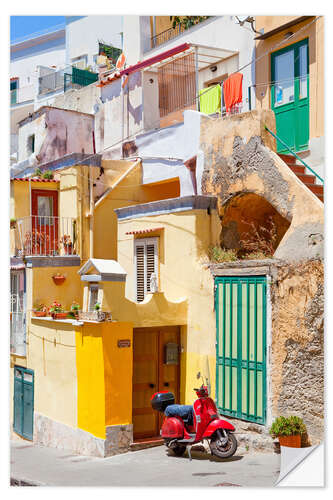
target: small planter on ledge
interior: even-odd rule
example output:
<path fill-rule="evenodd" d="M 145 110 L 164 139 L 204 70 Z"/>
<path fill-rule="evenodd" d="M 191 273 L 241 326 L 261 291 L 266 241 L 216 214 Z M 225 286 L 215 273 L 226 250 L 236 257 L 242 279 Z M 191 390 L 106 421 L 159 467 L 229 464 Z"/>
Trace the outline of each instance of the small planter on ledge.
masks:
<path fill-rule="evenodd" d="M 66 312 L 59 312 L 55 313 L 52 313 L 51 315 L 54 320 L 59 319 L 57 320 L 62 319 L 68 319 L 68 313 Z"/>
<path fill-rule="evenodd" d="M 60 275 L 58 272 L 57 274 L 52 276 L 52 278 L 55 284 L 57 285 L 61 285 L 66 279 L 67 278 L 63 275 Z"/>
<path fill-rule="evenodd" d="M 94 310 L 96 311 L 83 312 L 85 311 L 79 311 L 78 316 L 79 321 L 95 321 L 99 322 L 108 321 L 112 321 L 112 319 L 111 312 L 106 312 L 98 310 Z"/>
<path fill-rule="evenodd" d="M 269 432 L 273 438 L 278 438 L 281 447 L 282 446 L 297 448 L 301 448 L 301 435 L 306 433 L 306 427 L 301 417 L 294 416 L 286 417 L 281 416 L 276 418 L 271 427 Z"/>
<path fill-rule="evenodd" d="M 46 317 L 47 313 L 47 308 L 45 304 L 39 304 L 38 306 L 33 309 L 33 316 L 38 317 Z"/>

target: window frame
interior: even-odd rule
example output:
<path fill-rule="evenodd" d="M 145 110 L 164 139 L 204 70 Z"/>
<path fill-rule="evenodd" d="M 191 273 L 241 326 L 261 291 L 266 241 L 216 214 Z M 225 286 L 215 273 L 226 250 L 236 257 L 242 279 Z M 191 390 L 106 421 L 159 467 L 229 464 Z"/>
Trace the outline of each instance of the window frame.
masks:
<path fill-rule="evenodd" d="M 138 238 L 134 239 L 134 251 L 135 289 L 135 302 L 139 303 L 145 300 L 147 294 L 152 292 L 147 290 L 147 255 L 146 251 L 147 245 L 154 245 L 154 272 L 156 273 L 158 286 L 157 288 L 159 291 L 159 237 L 151 237 L 149 238 Z M 138 286 L 137 265 L 137 261 L 136 248 L 139 246 L 144 246 L 144 297 L 142 301 L 138 301 Z"/>

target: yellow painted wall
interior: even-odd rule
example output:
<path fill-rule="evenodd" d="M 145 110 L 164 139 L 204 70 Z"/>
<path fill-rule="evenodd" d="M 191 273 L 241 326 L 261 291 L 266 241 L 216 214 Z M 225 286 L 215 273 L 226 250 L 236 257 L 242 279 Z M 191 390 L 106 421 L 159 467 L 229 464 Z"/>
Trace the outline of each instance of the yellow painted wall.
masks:
<path fill-rule="evenodd" d="M 208 247 L 219 239 L 220 223 L 216 211 L 212 211 L 212 215 L 208 215 L 206 209 L 154 216 L 149 216 L 118 222 L 118 261 L 127 272 L 126 284 L 107 282 L 103 283 L 103 309 L 111 311 L 115 320 L 122 321 L 133 321 L 134 327 L 181 325 L 183 352 L 181 356 L 181 397 L 183 403 L 191 403 L 195 397 L 193 390 L 197 383 L 196 375 L 198 371 L 207 372 L 207 363 L 209 367 L 211 384 L 214 389 L 215 381 L 215 338 L 216 334 L 214 304 L 214 280 L 206 265 Z M 134 237 L 125 232 L 154 227 L 165 227 L 158 233 L 149 233 L 149 237 L 159 233 L 160 242 L 159 247 L 160 262 L 159 269 L 160 278 L 159 293 L 148 295 L 143 303 L 137 304 L 135 300 Z"/>
<path fill-rule="evenodd" d="M 256 57 L 260 59 L 256 63 L 256 105 L 257 109 L 268 109 L 271 107 L 270 98 L 270 90 L 268 85 L 263 86 L 262 83 L 266 83 L 271 81 L 271 58 L 270 53 L 307 38 L 309 39 L 309 74 L 310 82 L 309 86 L 310 106 L 310 138 L 319 137 L 324 135 L 324 21 L 322 16 L 317 22 L 311 24 L 312 19 L 303 22 L 286 29 L 275 35 L 263 40 L 258 40 L 256 44 Z M 296 16 L 256 16 L 256 29 L 259 30 L 264 27 L 266 32 L 294 19 Z M 296 34 L 292 39 L 283 43 L 284 37 L 290 31 Z M 297 31 L 310 24 L 309 28 L 304 29 L 297 35 Z M 265 52 L 270 52 L 263 57 L 261 57 Z M 279 47 L 273 47 L 279 43 Z"/>
<path fill-rule="evenodd" d="M 36 267 L 32 268 L 32 280 L 31 284 L 32 288 L 32 307 L 40 303 L 43 303 L 48 306 L 55 300 L 61 303 L 65 310 L 69 310 L 73 301 L 77 302 L 82 306 L 82 283 L 78 274 L 79 266 L 67 266 L 63 267 Z M 59 272 L 67 278 L 64 283 L 60 285 L 56 285 L 51 277 Z M 27 286 L 27 295 L 29 295 L 29 289 Z"/>
<path fill-rule="evenodd" d="M 106 435 L 105 426 L 132 423 L 132 325 L 128 323 L 110 323 L 90 324 L 86 323 L 76 333 L 78 392 L 78 427 L 93 434 L 93 435 L 104 439 Z M 131 348 L 121 348 L 117 346 L 118 339 L 129 339 L 131 343 Z"/>
<path fill-rule="evenodd" d="M 10 203 L 13 207 L 13 213 L 12 217 L 18 218 L 25 217 L 30 215 L 30 190 L 28 181 L 10 181 L 13 186 L 12 191 L 13 201 Z M 58 189 L 58 184 L 54 182 L 31 182 L 31 190 L 35 189 L 56 190 Z"/>
<path fill-rule="evenodd" d="M 75 428 L 77 424 L 77 407 L 76 400 L 77 394 L 75 332 L 72 324 L 41 320 L 33 320 L 28 324 L 27 341 L 27 367 L 34 370 L 35 379 L 34 400 L 34 411 L 54 420 Z"/>
<path fill-rule="evenodd" d="M 117 243 L 118 221 L 113 209 L 157 200 L 167 198 L 179 197 L 179 181 L 171 180 L 162 184 L 158 183 L 153 185 L 142 186 L 142 174 L 141 165 L 139 165 L 128 174 L 125 179 L 116 186 L 103 201 L 102 203 L 97 205 L 94 212 L 94 258 L 117 259 Z"/>

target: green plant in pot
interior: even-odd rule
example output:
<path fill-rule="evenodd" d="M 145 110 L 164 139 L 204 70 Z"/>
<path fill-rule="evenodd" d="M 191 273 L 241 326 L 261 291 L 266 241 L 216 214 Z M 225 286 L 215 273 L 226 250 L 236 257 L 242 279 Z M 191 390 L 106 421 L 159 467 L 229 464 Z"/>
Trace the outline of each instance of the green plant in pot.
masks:
<path fill-rule="evenodd" d="M 94 307 L 95 311 L 100 311 L 101 307 L 100 303 L 98 302 L 96 302 Z"/>
<path fill-rule="evenodd" d="M 281 416 L 276 418 L 271 427 L 269 432 L 273 438 L 279 437 L 280 446 L 285 446 L 299 448 L 301 447 L 301 435 L 306 433 L 306 427 L 303 421 L 303 419 L 297 416 L 291 416 L 287 417 Z"/>
<path fill-rule="evenodd" d="M 77 319 L 78 315 L 80 308 L 80 304 L 74 301 L 73 300 L 69 313 L 68 311 L 68 316 L 75 319 L 76 317 Z"/>

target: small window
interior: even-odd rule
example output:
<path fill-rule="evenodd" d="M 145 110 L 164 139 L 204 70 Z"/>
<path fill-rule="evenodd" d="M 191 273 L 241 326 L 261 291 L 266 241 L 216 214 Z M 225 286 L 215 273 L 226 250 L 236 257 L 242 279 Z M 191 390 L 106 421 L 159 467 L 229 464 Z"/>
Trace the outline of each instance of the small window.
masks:
<path fill-rule="evenodd" d="M 29 155 L 35 152 L 35 134 L 33 134 L 29 136 L 27 140 L 27 151 Z"/>
<path fill-rule="evenodd" d="M 98 294 L 99 288 L 98 284 L 91 284 L 89 288 L 89 295 L 88 312 L 91 312 L 95 310 L 95 306 L 97 302 L 98 304 Z"/>
<path fill-rule="evenodd" d="M 148 292 L 154 291 L 156 290 L 151 290 L 151 284 L 154 277 L 158 284 L 158 238 L 148 238 L 144 239 L 137 239 L 134 244 L 135 256 L 136 296 L 137 301 L 139 302 L 143 301 Z"/>

